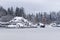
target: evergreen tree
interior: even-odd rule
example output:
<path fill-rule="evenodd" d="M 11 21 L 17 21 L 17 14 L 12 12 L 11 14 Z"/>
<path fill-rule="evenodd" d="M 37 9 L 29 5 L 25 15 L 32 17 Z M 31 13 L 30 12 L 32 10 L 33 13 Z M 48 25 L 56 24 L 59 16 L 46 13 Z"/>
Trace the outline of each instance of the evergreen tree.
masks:
<path fill-rule="evenodd" d="M 13 7 L 9 8 L 8 9 L 8 15 L 14 15 Z"/>
<path fill-rule="evenodd" d="M 37 13 L 35 19 L 37 24 L 39 21 L 38 15 Z"/>
<path fill-rule="evenodd" d="M 26 18 L 26 13 L 25 15 L 24 8 L 23 7 L 19 8 L 17 6 L 15 14 L 17 15 L 15 16 L 18 16 Z"/>
<path fill-rule="evenodd" d="M 15 15 L 18 16 L 20 16 L 19 9 L 20 8 L 16 7 Z"/>

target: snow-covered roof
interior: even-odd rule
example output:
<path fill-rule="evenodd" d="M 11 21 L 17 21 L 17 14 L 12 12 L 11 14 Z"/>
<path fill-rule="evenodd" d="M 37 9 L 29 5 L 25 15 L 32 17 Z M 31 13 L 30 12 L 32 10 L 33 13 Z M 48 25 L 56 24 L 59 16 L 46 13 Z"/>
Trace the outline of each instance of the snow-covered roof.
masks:
<path fill-rule="evenodd" d="M 29 22 L 27 20 L 22 17 L 14 17 L 13 20 L 16 21 L 20 21 Z"/>

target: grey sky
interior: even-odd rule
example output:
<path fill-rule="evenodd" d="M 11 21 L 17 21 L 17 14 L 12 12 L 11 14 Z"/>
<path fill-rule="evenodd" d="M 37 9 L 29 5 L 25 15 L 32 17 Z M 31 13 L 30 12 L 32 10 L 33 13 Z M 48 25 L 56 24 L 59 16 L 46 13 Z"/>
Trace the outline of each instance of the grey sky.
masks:
<path fill-rule="evenodd" d="M 60 9 L 60 0 L 0 0 L 0 5 L 4 7 L 5 8 L 7 8 L 13 6 L 14 8 L 18 6 L 18 7 L 22 7 L 22 5 L 25 9 L 25 12 L 28 13 L 33 13 L 41 11 L 43 12 L 44 11 L 49 11 L 47 12 L 52 11 L 59 11 Z"/>

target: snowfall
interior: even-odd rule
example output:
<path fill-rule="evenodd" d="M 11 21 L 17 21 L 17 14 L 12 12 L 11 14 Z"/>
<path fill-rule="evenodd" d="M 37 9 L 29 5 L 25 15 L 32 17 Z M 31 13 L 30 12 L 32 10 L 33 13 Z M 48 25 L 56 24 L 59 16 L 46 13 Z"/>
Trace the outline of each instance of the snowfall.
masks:
<path fill-rule="evenodd" d="M 53 27 L 49 25 L 45 25 L 47 26 L 44 28 L 36 27 L 38 28 L 25 28 L 21 29 L 23 28 L 17 29 L 10 29 L 0 28 L 0 40 L 60 40 L 60 27 Z"/>

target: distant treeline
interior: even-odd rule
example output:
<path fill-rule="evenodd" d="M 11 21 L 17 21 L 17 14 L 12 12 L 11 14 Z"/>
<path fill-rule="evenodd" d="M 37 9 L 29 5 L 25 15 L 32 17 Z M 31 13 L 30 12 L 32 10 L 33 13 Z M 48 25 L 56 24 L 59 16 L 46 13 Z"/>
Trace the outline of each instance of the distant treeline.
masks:
<path fill-rule="evenodd" d="M 37 15 L 34 15 L 34 13 L 30 14 L 26 14 L 24 8 L 22 6 L 21 8 L 17 7 L 16 8 L 14 12 L 13 7 L 7 9 L 7 10 L 2 7 L 0 7 L 0 18 L 4 16 L 11 15 L 9 16 L 14 16 L 15 17 L 16 16 L 23 17 L 29 21 L 34 22 L 32 23 L 37 23 L 41 22 L 47 24 L 51 24 L 49 23 L 55 22 L 60 23 L 60 10 L 59 12 L 55 12 L 53 11 L 49 13 L 45 12 L 40 12 L 35 14 Z"/>

